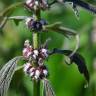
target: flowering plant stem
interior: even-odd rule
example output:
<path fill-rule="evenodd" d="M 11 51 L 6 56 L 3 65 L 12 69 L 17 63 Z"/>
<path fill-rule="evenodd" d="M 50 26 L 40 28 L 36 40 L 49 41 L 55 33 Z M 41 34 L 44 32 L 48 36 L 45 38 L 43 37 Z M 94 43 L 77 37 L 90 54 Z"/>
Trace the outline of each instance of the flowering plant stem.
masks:
<path fill-rule="evenodd" d="M 33 80 L 33 93 L 32 91 L 33 95 L 31 96 L 40 96 L 40 80 L 36 81 L 37 80 Z M 34 48 L 38 48 L 38 33 L 34 32 L 33 35 L 33 46 Z M 37 66 L 37 64 L 33 64 L 36 66 Z"/>
<path fill-rule="evenodd" d="M 34 32 L 33 35 L 33 45 L 34 49 L 37 48 L 38 48 L 38 33 Z"/>
<path fill-rule="evenodd" d="M 33 80 L 33 95 L 31 96 L 40 96 L 40 80 L 36 81 L 37 80 Z"/>
<path fill-rule="evenodd" d="M 31 96 L 40 96 L 40 80 L 33 80 L 33 93 L 32 91 L 33 95 Z M 33 32 L 32 38 L 33 40 L 33 48 L 35 49 L 39 47 L 39 43 L 38 38 L 39 40 L 38 32 Z M 35 14 L 34 14 L 36 19 L 39 20 L 40 20 L 40 9 L 36 9 L 38 10 L 35 10 Z M 34 66 L 38 66 L 35 62 Z"/>

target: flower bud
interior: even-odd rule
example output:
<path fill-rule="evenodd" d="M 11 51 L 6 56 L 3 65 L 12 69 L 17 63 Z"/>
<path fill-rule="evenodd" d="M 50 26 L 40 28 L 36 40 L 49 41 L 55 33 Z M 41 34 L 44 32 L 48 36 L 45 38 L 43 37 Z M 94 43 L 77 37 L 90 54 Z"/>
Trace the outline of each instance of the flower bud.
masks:
<path fill-rule="evenodd" d="M 42 19 L 39 21 L 35 20 L 34 16 L 33 18 L 28 18 L 24 21 L 27 21 L 25 22 L 28 27 L 30 30 L 39 31 L 43 30 L 43 26 L 46 25 L 47 25 L 47 24 L 46 20 Z"/>
<path fill-rule="evenodd" d="M 30 45 L 30 41 L 28 40 L 26 40 L 24 44 L 25 47 L 29 47 Z"/>
<path fill-rule="evenodd" d="M 35 0 L 26 0 L 25 5 L 25 7 L 31 11 L 32 10 L 35 3 Z"/>
<path fill-rule="evenodd" d="M 24 58 L 28 59 L 31 54 L 32 54 L 32 50 L 30 46 L 29 48 L 24 48 L 23 50 L 23 54 Z"/>

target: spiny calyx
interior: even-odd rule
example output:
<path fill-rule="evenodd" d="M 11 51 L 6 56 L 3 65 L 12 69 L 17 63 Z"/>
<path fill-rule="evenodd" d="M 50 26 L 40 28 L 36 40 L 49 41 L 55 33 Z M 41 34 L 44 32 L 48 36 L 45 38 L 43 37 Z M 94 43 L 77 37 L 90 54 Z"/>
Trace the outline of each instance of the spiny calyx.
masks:
<path fill-rule="evenodd" d="M 28 62 L 28 63 L 25 64 L 23 69 L 25 73 L 26 74 L 32 78 L 32 79 L 39 80 L 47 77 L 48 75 L 48 71 L 46 67 L 46 66 L 43 65 L 41 66 L 36 67 L 32 66 L 32 64 Z"/>
<path fill-rule="evenodd" d="M 29 40 L 26 40 L 24 44 L 23 53 L 23 57 L 27 60 L 29 60 L 34 61 L 38 63 L 38 65 L 42 65 L 44 60 L 48 57 L 48 52 L 47 48 L 41 47 L 37 49 L 34 49 L 32 46 L 32 44 L 31 46 Z"/>

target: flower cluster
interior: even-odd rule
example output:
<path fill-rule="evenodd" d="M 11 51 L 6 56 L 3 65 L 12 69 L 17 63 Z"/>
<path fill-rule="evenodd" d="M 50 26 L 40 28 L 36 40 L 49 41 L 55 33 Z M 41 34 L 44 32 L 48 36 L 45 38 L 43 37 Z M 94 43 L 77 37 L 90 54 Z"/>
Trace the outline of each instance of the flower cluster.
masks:
<path fill-rule="evenodd" d="M 30 64 L 32 63 L 26 63 L 24 66 L 24 72 L 33 79 L 37 80 L 42 79 L 48 76 L 48 71 L 46 67 L 47 66 L 41 65 L 43 66 L 39 66 L 35 68 L 35 67 Z"/>
<path fill-rule="evenodd" d="M 38 3 L 38 0 L 26 0 L 25 5 L 25 7 L 31 11 L 32 10 L 36 9 L 36 7 L 40 7 L 43 11 L 44 10 L 48 9 L 48 4 L 47 0 L 40 0 Z M 39 3 L 40 1 L 40 5 Z"/>
<path fill-rule="evenodd" d="M 30 44 L 29 40 L 26 40 L 24 44 L 23 55 L 24 58 L 28 60 L 30 59 L 37 62 L 39 66 L 40 65 L 43 65 L 43 61 L 48 57 L 48 50 L 47 49 L 42 47 L 38 49 L 34 49 Z"/>
<path fill-rule="evenodd" d="M 43 19 L 38 20 L 40 21 L 36 20 L 35 20 L 34 16 L 33 18 L 27 18 L 26 20 L 26 24 L 29 29 L 35 31 L 42 31 L 43 30 L 45 25 L 47 25 L 47 21 Z"/>
<path fill-rule="evenodd" d="M 24 66 L 24 72 L 33 79 L 39 80 L 37 79 L 43 79 L 43 78 L 48 76 L 48 71 L 45 65 L 44 66 L 44 61 L 48 56 L 48 50 L 47 49 L 42 47 L 38 49 L 34 49 L 31 45 L 29 41 L 30 40 L 26 40 L 24 44 L 23 55 L 24 58 L 28 61 Z M 34 67 L 33 62 L 37 63 L 37 66 L 35 66 Z"/>

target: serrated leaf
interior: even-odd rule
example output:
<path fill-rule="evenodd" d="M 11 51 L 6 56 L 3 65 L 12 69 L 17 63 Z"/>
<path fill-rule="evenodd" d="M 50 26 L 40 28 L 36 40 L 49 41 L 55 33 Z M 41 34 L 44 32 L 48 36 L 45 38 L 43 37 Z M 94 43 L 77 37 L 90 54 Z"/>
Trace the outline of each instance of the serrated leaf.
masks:
<path fill-rule="evenodd" d="M 81 0 L 65 0 L 62 2 L 71 2 L 77 6 L 77 5 L 91 12 L 96 14 L 96 7 L 95 7 L 92 5 L 88 3 Z"/>
<path fill-rule="evenodd" d="M 0 96 L 5 96 L 7 92 L 10 85 L 10 83 L 15 72 L 17 66 L 17 62 L 22 58 L 22 56 L 18 56 L 14 58 L 7 63 L 1 68 L 0 73 Z"/>
<path fill-rule="evenodd" d="M 72 0 L 71 0 L 73 3 L 83 8 L 96 14 L 96 7 L 92 6 L 92 5 L 80 0 L 74 0 L 76 1 Z"/>
<path fill-rule="evenodd" d="M 43 90 L 43 96 L 56 96 L 54 91 L 53 90 L 53 89 L 49 81 L 49 79 L 48 81 L 45 77 L 43 80 L 44 89 Z"/>
<path fill-rule="evenodd" d="M 45 30 L 48 29 L 46 30 L 51 31 L 59 33 L 67 37 L 71 36 L 75 36 L 77 34 L 76 31 L 73 30 L 65 27 L 61 26 L 61 22 L 56 22 L 56 23 L 45 26 Z"/>
<path fill-rule="evenodd" d="M 31 17 L 25 16 L 13 16 L 11 17 L 7 17 L 9 21 L 10 20 L 14 20 L 15 24 L 18 25 L 20 21 L 25 20 L 28 18 L 32 18 Z"/>
<path fill-rule="evenodd" d="M 79 72 L 82 74 L 84 74 L 85 77 L 88 82 L 89 82 L 89 73 L 87 68 L 86 65 L 84 58 L 78 53 L 74 53 L 74 54 L 70 56 L 70 54 L 73 52 L 70 50 L 66 50 L 54 49 L 52 53 L 50 55 L 58 53 L 56 54 L 63 54 L 69 57 L 72 64 L 74 62 L 78 67 Z"/>
<path fill-rule="evenodd" d="M 76 4 L 73 3 L 73 10 L 75 14 L 75 15 L 79 21 L 79 12 L 77 8 Z"/>
<path fill-rule="evenodd" d="M 56 22 L 56 23 L 49 25 L 48 25 L 44 28 L 47 29 L 49 32 L 49 30 L 60 33 L 61 34 L 68 38 L 70 37 L 68 36 L 75 36 L 76 40 L 76 45 L 73 51 L 70 55 L 70 56 L 74 54 L 77 50 L 79 47 L 79 36 L 76 32 L 76 31 L 73 30 L 65 27 L 61 26 L 61 22 Z"/>
<path fill-rule="evenodd" d="M 77 6 L 79 6 L 91 12 L 96 14 L 96 7 L 95 7 L 92 5 L 88 3 L 81 0 L 54 0 L 56 1 L 62 4 L 62 3 L 69 2 L 70 2 L 76 5 Z M 53 4 L 52 2 L 51 6 Z M 55 1 L 54 3 L 56 3 Z"/>

